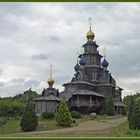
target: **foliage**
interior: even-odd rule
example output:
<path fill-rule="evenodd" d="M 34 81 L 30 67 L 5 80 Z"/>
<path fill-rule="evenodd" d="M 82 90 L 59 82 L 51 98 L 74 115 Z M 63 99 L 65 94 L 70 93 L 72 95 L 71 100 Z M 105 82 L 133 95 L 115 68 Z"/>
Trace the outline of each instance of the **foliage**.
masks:
<path fill-rule="evenodd" d="M 0 119 L 0 127 L 4 125 L 5 123 L 6 125 L 7 119 L 8 118 L 3 117 L 1 118 Z"/>
<path fill-rule="evenodd" d="M 130 100 L 131 98 L 130 102 L 129 107 L 128 117 L 129 127 L 131 129 L 140 130 L 140 100 L 137 100 L 133 97 L 135 96 L 131 96 Z"/>
<path fill-rule="evenodd" d="M 76 120 L 72 120 L 73 124 L 77 123 L 76 122 Z"/>
<path fill-rule="evenodd" d="M 9 97 L 3 98 L 0 99 L 0 117 L 10 117 L 8 118 L 12 117 L 12 118 L 17 116 L 21 116 L 25 110 L 25 108 L 27 104 L 28 103 L 33 100 L 33 98 L 37 97 L 38 95 L 34 90 L 33 92 L 30 88 L 29 90 L 26 90 L 23 94 L 19 94 L 13 97 Z"/>
<path fill-rule="evenodd" d="M 114 116 L 115 115 L 115 111 L 114 104 L 112 98 L 112 97 L 111 95 L 108 99 L 106 106 L 106 115 L 110 116 Z"/>
<path fill-rule="evenodd" d="M 16 118 L 17 119 L 13 118 L 10 118 L 10 119 L 3 117 L 7 120 L 6 121 L 0 128 L 0 136 L 3 135 L 5 135 L 15 133 L 21 132 L 21 130 L 19 126 L 19 124 L 20 120 Z"/>
<path fill-rule="evenodd" d="M 134 97 L 133 96 L 129 96 L 131 97 L 130 100 L 129 108 L 128 112 L 128 116 L 129 128 L 132 129 L 133 129 L 133 118 L 134 104 Z"/>
<path fill-rule="evenodd" d="M 77 111 L 71 111 L 71 114 L 72 118 L 81 118 L 82 117 L 81 113 L 80 113 Z"/>
<path fill-rule="evenodd" d="M 72 122 L 72 119 L 71 114 L 68 107 L 66 102 L 65 99 L 62 99 L 60 102 L 58 109 L 58 112 L 56 114 L 56 118 L 55 118 L 58 124 L 58 125 L 63 126 L 71 126 Z"/>
<path fill-rule="evenodd" d="M 126 106 L 125 110 L 127 114 L 130 108 L 131 97 L 132 95 L 128 95 L 124 97 L 123 102 L 127 107 Z M 134 101 L 135 100 L 139 100 L 140 98 L 140 93 L 137 93 L 133 95 Z"/>
<path fill-rule="evenodd" d="M 27 132 L 35 130 L 38 124 L 38 119 L 34 110 L 33 104 L 31 103 L 30 102 L 27 106 L 25 111 L 20 122 L 21 129 L 26 132 Z"/>
<path fill-rule="evenodd" d="M 133 120 L 134 125 L 133 123 L 133 129 L 138 130 L 140 130 L 140 100 L 135 102 L 137 103 L 136 104 L 134 108 L 133 116 L 134 122 Z"/>
<path fill-rule="evenodd" d="M 127 115 L 125 108 L 123 108 L 122 111 L 122 115 Z"/>
<path fill-rule="evenodd" d="M 45 119 L 51 119 L 55 117 L 55 113 L 51 112 L 44 111 L 42 114 L 42 117 Z"/>

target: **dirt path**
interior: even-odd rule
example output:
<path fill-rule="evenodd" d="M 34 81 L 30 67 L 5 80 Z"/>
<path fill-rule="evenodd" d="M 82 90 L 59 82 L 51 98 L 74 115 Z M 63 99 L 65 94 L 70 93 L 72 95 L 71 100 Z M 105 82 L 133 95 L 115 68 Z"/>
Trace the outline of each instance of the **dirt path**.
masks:
<path fill-rule="evenodd" d="M 14 134 L 14 136 L 42 136 L 40 137 L 45 136 L 81 136 L 83 133 L 83 136 L 86 132 L 88 134 L 86 135 L 94 134 L 96 131 L 96 134 L 100 133 L 107 130 L 108 129 L 119 125 L 125 122 L 126 121 L 126 117 L 118 117 L 120 118 L 116 118 L 105 120 L 99 120 L 101 121 L 93 120 L 80 123 L 79 124 L 79 125 L 74 127 L 66 128 L 55 130 L 44 131 L 32 132 L 26 133 Z"/>

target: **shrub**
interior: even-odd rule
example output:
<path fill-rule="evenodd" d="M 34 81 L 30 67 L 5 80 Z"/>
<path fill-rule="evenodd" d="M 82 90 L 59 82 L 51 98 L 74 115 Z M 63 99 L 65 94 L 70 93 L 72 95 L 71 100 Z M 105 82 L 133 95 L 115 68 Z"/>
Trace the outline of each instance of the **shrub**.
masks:
<path fill-rule="evenodd" d="M 58 109 L 58 112 L 56 114 L 56 118 L 55 118 L 58 124 L 58 125 L 63 126 L 71 126 L 72 122 L 72 117 L 66 102 L 65 99 L 62 99 L 60 102 Z"/>
<path fill-rule="evenodd" d="M 82 117 L 81 113 L 80 113 L 77 111 L 71 111 L 71 114 L 72 118 L 81 118 Z"/>
<path fill-rule="evenodd" d="M 140 130 L 140 101 L 138 101 L 140 100 L 136 101 L 133 96 L 131 96 L 130 104 L 129 113 L 128 111 L 128 116 L 129 128 L 131 129 Z"/>
<path fill-rule="evenodd" d="M 42 117 L 45 119 L 51 119 L 55 117 L 55 113 L 51 112 L 44 111 L 42 114 Z"/>
<path fill-rule="evenodd" d="M 38 124 L 38 119 L 34 110 L 33 105 L 34 104 L 28 104 L 26 108 L 25 113 L 24 113 L 20 122 L 21 129 L 26 132 L 32 131 L 35 130 Z"/>
<path fill-rule="evenodd" d="M 76 122 L 76 120 L 73 120 L 73 124 L 77 123 Z"/>

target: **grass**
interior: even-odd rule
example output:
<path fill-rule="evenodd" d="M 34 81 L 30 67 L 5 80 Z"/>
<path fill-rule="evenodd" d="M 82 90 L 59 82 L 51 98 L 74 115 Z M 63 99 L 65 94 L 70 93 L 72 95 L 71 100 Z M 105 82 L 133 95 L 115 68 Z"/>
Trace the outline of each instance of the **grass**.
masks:
<path fill-rule="evenodd" d="M 3 117 L 1 117 L 0 120 L 0 127 L 2 127 L 6 122 L 7 124 L 7 118 Z"/>
<path fill-rule="evenodd" d="M 20 123 L 20 118 L 11 119 L 1 118 L 0 119 L 0 135 L 10 134 L 15 133 L 19 133 L 23 131 L 21 130 L 19 125 Z M 44 119 L 41 117 L 39 117 L 39 122 L 37 127 L 35 131 L 39 131 L 54 130 L 63 128 L 65 127 L 59 126 L 58 126 L 55 120 L 56 119 Z M 91 120 L 106 121 L 104 120 L 113 118 L 112 116 L 108 117 L 110 116 L 97 116 L 96 118 L 92 116 L 88 115 L 82 115 L 82 117 L 78 119 L 72 119 L 76 121 L 76 123 L 71 126 L 74 126 L 79 124 L 79 123 Z"/>
<path fill-rule="evenodd" d="M 118 137 L 140 137 L 140 130 L 133 130 L 129 129 L 128 125 L 128 121 L 127 121 L 122 124 L 116 127 L 114 127 L 110 129 L 109 130 L 108 136 L 109 134 L 109 136 Z"/>
<path fill-rule="evenodd" d="M 127 121 L 122 124 L 115 127 L 110 128 L 105 130 L 99 131 L 87 131 L 83 133 L 83 132 L 72 131 L 71 133 L 67 132 L 63 133 L 61 133 L 61 136 L 80 136 L 95 137 L 99 136 L 98 137 L 118 137 L 136 137 L 140 136 L 140 131 L 136 130 L 129 130 L 128 126 L 128 122 Z M 0 118 L 0 136 L 4 136 L 12 134 L 12 136 L 24 136 L 25 133 L 20 133 L 22 132 L 19 126 L 20 120 L 20 118 L 12 119 L 10 119 Z M 26 136 L 35 136 L 39 135 L 40 132 L 38 131 L 43 131 L 45 132 L 47 130 L 55 130 L 65 128 L 61 126 L 58 126 L 55 120 L 56 119 L 44 119 L 40 117 L 39 118 L 39 123 L 37 129 L 34 131 L 39 132 L 38 134 L 34 134 L 26 133 Z M 94 120 L 104 122 L 108 120 L 109 119 L 121 117 L 123 116 L 97 116 L 96 118 L 92 116 L 88 115 L 83 115 L 82 118 L 76 119 L 72 119 L 76 121 L 76 124 L 73 124 L 72 127 L 79 124 L 80 123 L 85 121 Z M 47 136 L 54 136 L 50 133 L 49 132 Z M 57 134 L 56 132 L 56 136 L 60 135 L 59 133 Z M 15 133 L 19 133 L 18 135 Z M 45 133 L 44 134 L 45 136 Z M 42 135 L 43 137 L 43 134 Z"/>
<path fill-rule="evenodd" d="M 7 133 L 11 134 L 12 133 L 16 133 L 21 132 L 19 125 L 19 119 L 7 119 L 7 122 L 0 127 L 0 135 L 7 134 Z"/>
<path fill-rule="evenodd" d="M 38 121 L 39 121 L 37 128 L 35 131 L 39 131 L 52 130 L 63 128 L 62 126 L 58 126 L 55 120 L 56 119 L 43 119 L 41 116 Z"/>

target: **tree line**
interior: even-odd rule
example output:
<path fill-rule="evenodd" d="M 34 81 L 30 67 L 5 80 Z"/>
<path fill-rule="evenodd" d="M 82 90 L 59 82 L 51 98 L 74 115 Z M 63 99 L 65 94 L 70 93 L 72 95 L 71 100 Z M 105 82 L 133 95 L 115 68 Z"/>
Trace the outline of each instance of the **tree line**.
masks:
<path fill-rule="evenodd" d="M 34 98 L 40 96 L 36 93 L 38 92 L 33 91 L 30 89 L 25 91 L 24 90 L 23 94 L 19 94 L 13 97 L 10 97 L 0 98 L 0 117 L 4 117 L 13 118 L 18 116 L 22 116 L 22 115 L 24 112 L 28 102 L 32 101 L 33 99 Z"/>

